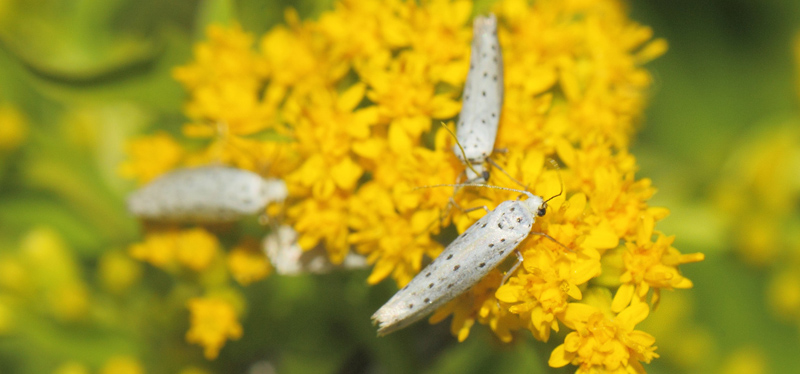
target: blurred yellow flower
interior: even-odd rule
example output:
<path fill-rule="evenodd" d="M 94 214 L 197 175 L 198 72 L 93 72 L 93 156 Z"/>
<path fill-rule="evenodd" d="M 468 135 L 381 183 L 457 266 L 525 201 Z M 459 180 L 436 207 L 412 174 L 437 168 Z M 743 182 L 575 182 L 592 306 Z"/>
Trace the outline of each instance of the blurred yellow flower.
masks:
<path fill-rule="evenodd" d="M 110 292 L 119 294 L 125 291 L 140 279 L 141 275 L 141 266 L 128 255 L 120 251 L 108 251 L 101 256 L 99 262 L 98 274 L 101 284 Z"/>
<path fill-rule="evenodd" d="M 186 341 L 200 345 L 204 348 L 204 354 L 207 359 L 213 359 L 217 357 L 220 350 L 228 339 L 237 340 L 242 336 L 242 326 L 238 323 L 236 312 L 233 306 L 226 300 L 214 298 L 194 298 L 189 300 L 188 305 L 190 312 L 190 328 L 186 335 Z"/>
<path fill-rule="evenodd" d="M 277 103 L 259 99 L 263 87 L 261 81 L 268 78 L 268 66 L 251 50 L 253 36 L 244 32 L 237 24 L 228 28 L 213 25 L 208 28 L 209 43 L 197 44 L 194 49 L 195 63 L 177 68 L 173 71 L 174 78 L 190 89 L 191 97 L 185 108 L 186 114 L 193 122 L 184 126 L 184 134 L 190 137 L 212 137 L 218 135 L 247 135 L 263 130 L 274 124 L 274 108 Z"/>
<path fill-rule="evenodd" d="M 0 297 L 0 335 L 5 335 L 12 331 L 15 325 L 14 313 L 12 309 L 11 302 L 8 297 Z"/>
<path fill-rule="evenodd" d="M 175 256 L 175 239 L 178 234 L 173 231 L 166 231 L 164 232 L 155 232 L 146 234 L 144 241 L 140 243 L 135 243 L 130 246 L 129 252 L 133 258 L 150 263 L 155 266 L 163 268 L 173 263 Z"/>
<path fill-rule="evenodd" d="M 157 267 L 166 268 L 179 264 L 195 271 L 201 271 L 209 267 L 212 261 L 219 252 L 219 243 L 217 237 L 200 227 L 183 230 L 171 230 L 147 233 L 144 242 L 132 244 L 129 250 L 132 257 L 142 261 L 146 261 Z"/>
<path fill-rule="evenodd" d="M 73 321 L 86 318 L 90 306 L 89 291 L 83 283 L 79 282 L 69 282 L 60 285 L 48 291 L 45 298 L 48 303 L 54 315 L 59 319 L 67 321 Z"/>
<path fill-rule="evenodd" d="M 264 253 L 258 249 L 258 242 L 251 245 L 246 244 L 237 246 L 228 253 L 227 258 L 228 269 L 237 282 L 245 286 L 256 281 L 266 278 L 271 272 L 271 266 L 268 259 Z"/>
<path fill-rule="evenodd" d="M 156 177 L 176 167 L 184 155 L 184 151 L 181 147 L 171 136 L 164 132 L 160 132 L 156 134 L 139 138 L 129 141 L 126 148 L 130 160 L 120 165 L 120 174 L 124 177 L 132 179 L 136 179 L 139 184 L 147 183 Z"/>
<path fill-rule="evenodd" d="M 776 271 L 771 276 L 766 294 L 768 304 L 776 315 L 787 322 L 794 322 L 800 314 L 800 275 L 796 270 L 796 265 L 792 264 L 789 268 Z"/>
<path fill-rule="evenodd" d="M 88 367 L 82 363 L 76 362 L 67 362 L 57 367 L 53 373 L 54 374 L 89 374 L 91 373 Z"/>
<path fill-rule="evenodd" d="M 769 366 L 769 362 L 766 353 L 759 347 L 749 346 L 739 348 L 730 353 L 726 359 L 720 371 L 721 374 L 762 374 L 771 372 Z"/>
<path fill-rule="evenodd" d="M 87 316 L 90 302 L 89 290 L 81 275 L 81 271 L 74 254 L 55 230 L 45 227 L 39 227 L 28 232 L 20 241 L 19 262 L 20 267 L 14 267 L 15 261 L 11 261 L 7 269 L 12 271 L 8 278 L 27 279 L 30 285 L 26 290 L 36 292 L 44 302 L 43 306 L 58 319 L 69 321 L 74 321 L 82 319 Z"/>
<path fill-rule="evenodd" d="M 127 356 L 115 356 L 108 359 L 101 369 L 100 374 L 144 374 L 145 371 L 140 361 L 133 357 Z"/>
<path fill-rule="evenodd" d="M 28 126 L 28 122 L 23 113 L 14 106 L 8 103 L 0 104 L 0 151 L 10 151 L 19 147 L 25 140 L 27 136 Z"/>
<path fill-rule="evenodd" d="M 201 271 L 207 268 L 219 251 L 219 243 L 216 236 L 201 228 L 192 228 L 192 229 L 181 231 L 177 239 L 176 247 L 176 258 L 179 263 L 195 271 Z"/>

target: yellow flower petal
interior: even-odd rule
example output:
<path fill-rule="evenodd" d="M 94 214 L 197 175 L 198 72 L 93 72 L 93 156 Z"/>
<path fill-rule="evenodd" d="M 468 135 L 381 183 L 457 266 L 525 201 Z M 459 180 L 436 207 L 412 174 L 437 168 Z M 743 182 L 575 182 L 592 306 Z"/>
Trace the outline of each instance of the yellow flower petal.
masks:
<path fill-rule="evenodd" d="M 616 293 L 612 302 L 612 311 L 618 313 L 627 307 L 630 303 L 633 297 L 635 287 L 631 284 L 624 284 L 619 287 Z"/>
<path fill-rule="evenodd" d="M 344 190 L 352 190 L 363 173 L 363 169 L 357 164 L 349 158 L 345 158 L 340 162 L 332 167 L 330 171 L 332 177 L 338 187 Z"/>
<path fill-rule="evenodd" d="M 548 365 L 555 368 L 559 368 L 570 364 L 575 354 L 571 352 L 567 352 L 564 347 L 564 344 L 563 344 L 556 347 L 551 354 L 548 361 Z"/>

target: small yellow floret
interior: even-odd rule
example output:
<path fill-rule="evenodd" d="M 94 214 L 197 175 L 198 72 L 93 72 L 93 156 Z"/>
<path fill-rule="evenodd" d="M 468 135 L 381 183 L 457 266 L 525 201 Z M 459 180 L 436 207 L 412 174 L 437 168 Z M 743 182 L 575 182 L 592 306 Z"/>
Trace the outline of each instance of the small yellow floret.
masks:
<path fill-rule="evenodd" d="M 214 298 L 194 298 L 189 300 L 188 305 L 191 314 L 190 321 L 190 328 L 186 335 L 187 342 L 197 344 L 204 347 L 204 354 L 207 359 L 212 360 L 216 358 L 220 350 L 228 339 L 237 340 L 242 336 L 242 327 L 238 322 L 236 313 L 234 308 L 228 301 Z"/>
<path fill-rule="evenodd" d="M 239 246 L 230 251 L 227 257 L 228 269 L 236 281 L 243 285 L 248 285 L 256 281 L 266 278 L 271 273 L 271 266 L 265 254 L 251 247 L 243 246 Z"/>

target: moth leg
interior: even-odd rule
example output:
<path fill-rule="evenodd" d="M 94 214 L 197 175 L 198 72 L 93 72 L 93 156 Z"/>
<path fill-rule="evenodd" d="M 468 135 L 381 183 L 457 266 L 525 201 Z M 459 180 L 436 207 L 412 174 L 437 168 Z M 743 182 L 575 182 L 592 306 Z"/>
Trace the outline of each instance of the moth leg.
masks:
<path fill-rule="evenodd" d="M 514 251 L 514 252 L 517 258 L 517 262 L 507 271 L 502 280 L 500 284 L 501 287 L 505 284 L 508 279 L 518 268 L 523 262 L 524 259 L 521 253 L 517 250 Z"/>
<path fill-rule="evenodd" d="M 480 209 L 484 209 L 488 215 L 491 211 L 488 207 L 484 205 L 465 209 L 460 207 L 461 206 L 456 205 L 456 207 L 462 211 L 463 213 L 467 214 L 470 212 L 475 211 Z"/>
<path fill-rule="evenodd" d="M 503 286 L 507 281 L 510 277 L 518 268 L 523 262 L 524 258 L 521 253 L 517 250 L 514 251 L 514 252 L 517 258 L 517 262 L 507 271 L 502 279 L 498 288 Z M 498 308 L 500 307 L 499 301 L 500 300 L 496 301 Z"/>

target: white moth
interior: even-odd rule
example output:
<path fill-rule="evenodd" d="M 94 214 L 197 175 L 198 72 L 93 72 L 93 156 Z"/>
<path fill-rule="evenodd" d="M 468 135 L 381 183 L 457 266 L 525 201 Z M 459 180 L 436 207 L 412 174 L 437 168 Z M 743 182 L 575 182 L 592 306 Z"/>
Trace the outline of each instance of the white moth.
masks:
<path fill-rule="evenodd" d="M 473 167 L 467 168 L 467 180 L 485 182 L 487 174 L 484 170 L 484 163 L 491 154 L 494 148 L 503 100 L 503 67 L 502 56 L 497 35 L 497 21 L 495 15 L 491 14 L 486 17 L 476 17 L 473 24 L 473 37 L 471 46 L 470 67 L 466 80 L 462 101 L 462 106 L 456 130 L 458 143 L 463 146 L 463 155 L 458 146 L 454 146 L 454 153 L 465 165 L 468 161 Z"/>
<path fill-rule="evenodd" d="M 243 217 L 261 212 L 269 203 L 284 200 L 288 193 L 285 183 L 278 179 L 265 179 L 253 172 L 224 166 L 207 166 L 203 167 L 175 170 L 158 178 L 131 194 L 128 200 L 128 209 L 134 215 L 144 219 L 160 221 L 181 222 L 212 223 L 234 221 Z"/>
<path fill-rule="evenodd" d="M 398 292 L 372 316 L 373 323 L 379 326 L 378 335 L 384 335 L 405 327 L 419 320 L 465 292 L 482 279 L 490 271 L 506 259 L 529 234 L 536 217 L 542 217 L 546 212 L 546 202 L 540 197 L 526 191 L 518 191 L 528 196 L 526 200 L 505 201 L 476 222 L 457 238 L 433 261 L 410 281 L 408 285 Z"/>
<path fill-rule="evenodd" d="M 262 242 L 263 249 L 278 274 L 285 275 L 297 275 L 310 273 L 315 274 L 322 274 L 338 269 L 352 269 L 363 268 L 368 265 L 365 257 L 351 252 L 345 258 L 342 264 L 335 265 L 330 262 L 326 251 L 322 245 L 305 252 L 296 242 L 297 232 L 289 226 L 282 225 L 266 236 Z"/>

